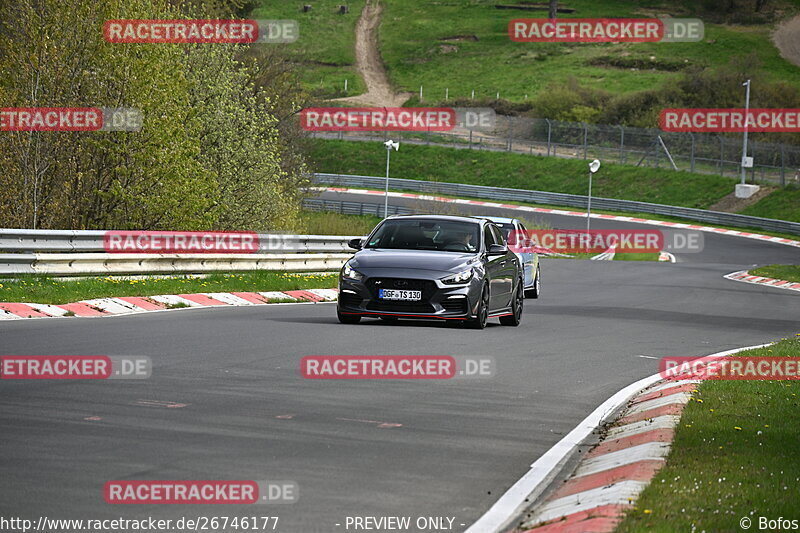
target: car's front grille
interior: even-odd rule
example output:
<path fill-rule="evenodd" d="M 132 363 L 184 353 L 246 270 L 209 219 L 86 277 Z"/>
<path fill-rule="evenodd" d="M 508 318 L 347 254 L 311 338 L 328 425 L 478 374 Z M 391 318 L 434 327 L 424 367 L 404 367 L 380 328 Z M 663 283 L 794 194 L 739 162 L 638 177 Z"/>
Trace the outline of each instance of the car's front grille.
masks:
<path fill-rule="evenodd" d="M 444 300 L 441 304 L 445 311 L 451 313 L 460 313 L 462 314 L 467 312 L 467 298 L 461 298 L 459 299 L 448 299 Z"/>
<path fill-rule="evenodd" d="M 401 313 L 405 312 L 410 313 L 434 313 L 435 311 L 432 305 L 426 302 L 406 301 L 383 301 L 377 300 L 375 301 L 370 301 L 367 307 L 368 310 Z"/>

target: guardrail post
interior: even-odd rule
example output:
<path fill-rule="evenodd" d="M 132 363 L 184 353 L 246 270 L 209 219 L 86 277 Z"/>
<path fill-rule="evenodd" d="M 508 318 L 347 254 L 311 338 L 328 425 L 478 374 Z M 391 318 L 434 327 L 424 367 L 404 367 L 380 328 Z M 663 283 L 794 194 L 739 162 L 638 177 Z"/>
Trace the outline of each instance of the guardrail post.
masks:
<path fill-rule="evenodd" d="M 624 126 L 620 126 L 619 125 L 621 134 L 620 139 L 620 146 L 619 150 L 620 154 L 620 163 L 624 164 L 625 160 L 626 160 L 625 156 L 624 143 L 625 131 Z"/>
<path fill-rule="evenodd" d="M 721 136 L 719 137 L 718 137 L 720 141 L 720 150 L 719 167 L 721 171 L 719 175 L 724 176 L 725 171 L 723 163 L 724 159 L 724 140 Z"/>
<path fill-rule="evenodd" d="M 508 139 L 507 151 L 511 151 L 512 150 L 513 128 L 512 121 L 513 117 L 509 116 L 507 119 L 509 128 Z"/>
<path fill-rule="evenodd" d="M 689 135 L 691 140 L 691 144 L 690 167 L 690 171 L 694 173 L 695 167 L 695 138 L 693 133 L 689 133 Z"/>

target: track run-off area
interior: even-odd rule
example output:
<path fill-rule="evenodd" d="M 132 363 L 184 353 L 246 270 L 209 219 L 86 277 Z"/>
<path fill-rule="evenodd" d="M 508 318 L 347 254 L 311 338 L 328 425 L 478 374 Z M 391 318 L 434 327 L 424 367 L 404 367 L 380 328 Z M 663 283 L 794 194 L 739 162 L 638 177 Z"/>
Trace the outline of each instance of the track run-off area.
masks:
<path fill-rule="evenodd" d="M 431 322 L 363 320 L 360 325 L 339 325 L 333 303 L 289 304 L 185 310 L 114 317 L 0 321 L 0 355 L 70 355 L 149 356 L 153 375 L 147 380 L 77 381 L 0 381 L 0 515 L 30 518 L 178 518 L 186 516 L 279 516 L 277 531 L 303 533 L 347 531 L 346 517 L 444 517 L 452 531 L 463 531 L 479 518 L 535 461 L 607 398 L 629 384 L 657 372 L 661 356 L 698 356 L 772 341 L 800 332 L 800 295 L 794 291 L 731 281 L 722 276 L 758 265 L 799 262 L 799 248 L 707 232 L 702 253 L 678 254 L 676 263 L 542 259 L 542 298 L 526 301 L 520 327 L 502 327 L 494 319 L 483 332 Z M 172 480 L 292 480 L 299 485 L 300 499 L 294 504 L 245 506 L 111 505 L 104 503 L 103 488 L 106 481 L 131 479 Z M 496 360 L 496 375 L 486 379 L 432 380 L 306 380 L 300 374 L 300 359 L 309 355 L 423 355 L 490 356 Z M 557 228 L 584 228 L 584 218 L 536 214 L 528 217 Z M 461 213 L 515 217 L 520 213 L 507 209 L 460 205 Z M 642 229 L 642 225 L 593 219 L 592 229 Z M 376 196 L 324 192 L 323 198 L 371 203 Z M 391 198 L 392 204 L 421 207 L 419 199 Z"/>

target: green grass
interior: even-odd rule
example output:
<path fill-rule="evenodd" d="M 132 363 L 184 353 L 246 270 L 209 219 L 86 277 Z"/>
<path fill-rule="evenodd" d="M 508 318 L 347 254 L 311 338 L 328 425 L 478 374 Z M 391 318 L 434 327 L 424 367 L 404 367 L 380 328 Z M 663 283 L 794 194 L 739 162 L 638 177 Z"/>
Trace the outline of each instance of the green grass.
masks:
<path fill-rule="evenodd" d="M 756 24 L 755 18 L 740 18 L 747 26 L 709 23 L 710 16 L 695 1 L 669 2 L 662 0 L 573 0 L 562 4 L 576 9 L 576 13 L 560 17 L 649 17 L 666 14 L 682 17 L 699 17 L 706 21 L 706 39 L 697 43 L 649 43 L 595 44 L 513 43 L 507 35 L 507 23 L 514 18 L 544 18 L 546 11 L 497 10 L 495 0 L 454 0 L 446 2 L 431 2 L 427 0 L 384 0 L 384 13 L 379 35 L 381 54 L 392 81 L 397 88 L 417 93 L 423 85 L 424 103 L 444 100 L 445 89 L 449 88 L 451 98 L 469 97 L 474 88 L 476 98 L 494 97 L 499 90 L 501 98 L 516 102 L 533 97 L 553 83 L 563 83 L 571 77 L 579 78 L 587 87 L 601 89 L 617 94 L 659 88 L 678 75 L 672 69 L 677 65 L 724 65 L 734 56 L 758 55 L 767 80 L 800 84 L 800 71 L 781 57 L 769 38 L 773 24 Z M 310 13 L 301 13 L 302 2 L 295 3 L 282 0 L 262 0 L 252 18 L 292 18 L 300 22 L 300 39 L 288 49 L 302 66 L 304 80 L 309 88 L 328 96 L 342 96 L 331 91 L 334 86 L 341 88 L 345 77 L 349 78 L 353 94 L 364 89 L 354 70 L 354 29 L 365 0 L 349 1 L 350 13 L 342 16 L 335 12 L 342 0 L 316 0 Z M 643 62 L 654 67 L 637 69 L 596 65 L 604 57 L 623 58 L 628 62 Z M 787 16 L 797 10 L 797 2 L 774 0 L 768 6 Z M 470 39 L 452 39 L 466 34 Z M 320 81 L 327 88 L 320 91 Z"/>
<path fill-rule="evenodd" d="M 658 261 L 660 253 L 619 253 L 619 252 L 615 254 L 614 260 L 621 261 Z"/>
<path fill-rule="evenodd" d="M 392 177 L 472 184 L 586 195 L 588 190 L 587 161 L 502 152 L 470 151 L 432 146 L 405 144 L 392 156 L 390 173 Z M 650 168 L 639 168 L 625 165 L 605 164 L 595 176 L 593 183 L 593 196 L 615 198 L 705 209 L 733 190 L 734 181 L 724 177 Z M 312 157 L 319 171 L 379 176 L 385 173 L 385 150 L 380 142 L 356 142 L 315 139 L 312 146 Z"/>
<path fill-rule="evenodd" d="M 796 282 L 800 282 L 800 265 L 770 265 L 751 270 L 749 274 Z"/>
<path fill-rule="evenodd" d="M 588 87 L 601 89 L 617 94 L 657 88 L 674 78 L 675 72 L 653 69 L 627 69 L 592 65 L 592 60 L 605 56 L 639 59 L 657 66 L 662 61 L 687 65 L 723 65 L 732 57 L 756 53 L 769 79 L 800 83 L 800 71 L 782 58 L 770 40 L 771 27 L 767 25 L 736 27 L 706 23 L 705 40 L 697 43 L 611 43 L 597 44 L 515 43 L 508 38 L 507 23 L 514 18 L 546 18 L 546 11 L 497 10 L 495 0 L 432 2 L 421 0 L 388 3 L 380 35 L 382 55 L 394 82 L 402 89 L 415 92 L 423 85 L 424 101 L 444 100 L 445 89 L 449 88 L 451 98 L 470 96 L 474 88 L 477 97 L 494 97 L 499 90 L 501 98 L 519 102 L 527 95 L 531 98 L 552 83 L 565 83 L 571 76 L 579 79 Z M 649 17 L 665 12 L 681 16 L 693 16 L 674 2 L 630 0 L 572 0 L 560 4 L 576 8 L 576 12 L 560 18 L 621 17 Z M 444 40 L 459 35 L 475 36 L 478 40 Z"/>
<path fill-rule="evenodd" d="M 383 218 L 370 215 L 351 215 L 341 214 L 334 212 L 325 212 L 303 211 L 301 214 L 301 233 L 315 235 L 367 235 Z"/>
<path fill-rule="evenodd" d="M 800 187 L 796 186 L 790 186 L 783 189 L 777 190 L 751 206 L 743 210 L 741 214 L 800 222 Z"/>
<path fill-rule="evenodd" d="M 354 45 L 355 25 L 365 4 L 364 0 L 316 0 L 308 3 L 313 6 L 311 12 L 303 13 L 301 7 L 305 2 L 288 2 L 284 0 L 261 0 L 260 5 L 250 14 L 250 18 L 259 19 L 291 19 L 299 21 L 300 34 L 297 42 L 285 45 L 285 50 L 298 65 L 301 79 L 308 90 L 319 96 L 329 98 L 358 94 L 365 91 L 363 81 L 355 69 L 355 54 Z M 350 7 L 350 13 L 343 15 L 338 14 L 337 7 L 345 3 Z M 344 93 L 344 79 L 348 80 L 348 94 Z"/>
<path fill-rule="evenodd" d="M 0 302 L 27 302 L 49 304 L 60 304 L 95 298 L 129 296 L 147 296 L 165 294 L 177 294 L 219 292 L 250 292 L 277 291 L 318 288 L 333 288 L 336 284 L 337 274 L 305 274 L 265 271 L 243 273 L 221 273 L 211 274 L 204 278 L 188 276 L 157 278 L 98 277 L 72 280 L 59 280 L 43 276 L 21 276 L 14 280 L 0 280 Z"/>
<path fill-rule="evenodd" d="M 461 149 L 405 144 L 391 157 L 391 177 L 483 185 L 586 195 L 589 190 L 585 161 L 512 153 L 473 150 L 465 153 Z M 735 180 L 719 176 L 606 163 L 593 179 L 593 196 L 706 209 L 734 190 Z M 313 139 L 311 156 L 318 172 L 382 176 L 386 172 L 381 143 Z M 800 221 L 800 189 L 790 187 L 776 191 L 740 213 L 775 219 Z M 601 213 L 679 222 L 688 222 L 684 219 L 639 213 L 592 210 Z M 796 239 L 797 235 L 783 234 L 752 228 L 759 233 Z M 560 209 L 570 209 L 563 206 L 542 206 Z M 731 229 L 743 229 L 730 226 L 719 226 Z"/>
<path fill-rule="evenodd" d="M 800 462 L 797 457 L 800 422 L 800 381 L 720 381 L 714 380 L 701 384 L 683 413 L 666 466 L 657 474 L 616 531 L 620 533 L 636 532 L 713 531 L 742 531 L 738 521 L 746 516 L 754 520 L 751 530 L 758 531 L 758 517 L 798 519 L 797 488 L 800 481 Z M 800 357 L 800 337 L 785 340 L 773 346 L 738 354 L 753 356 Z"/>

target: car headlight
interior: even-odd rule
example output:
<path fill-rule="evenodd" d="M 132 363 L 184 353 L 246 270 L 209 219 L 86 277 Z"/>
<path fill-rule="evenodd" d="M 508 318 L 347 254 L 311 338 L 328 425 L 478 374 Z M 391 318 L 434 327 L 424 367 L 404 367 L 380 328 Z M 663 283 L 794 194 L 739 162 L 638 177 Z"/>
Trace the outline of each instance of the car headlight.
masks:
<path fill-rule="evenodd" d="M 358 281 L 362 280 L 364 276 L 360 273 L 351 267 L 349 263 L 345 263 L 341 273 L 343 278 L 354 280 L 358 280 Z"/>
<path fill-rule="evenodd" d="M 442 283 L 447 284 L 462 284 L 467 282 L 471 279 L 474 274 L 473 269 L 471 268 L 455 274 L 442 279 Z"/>

